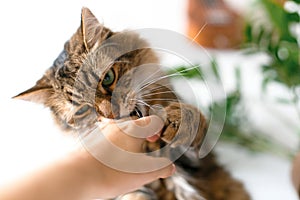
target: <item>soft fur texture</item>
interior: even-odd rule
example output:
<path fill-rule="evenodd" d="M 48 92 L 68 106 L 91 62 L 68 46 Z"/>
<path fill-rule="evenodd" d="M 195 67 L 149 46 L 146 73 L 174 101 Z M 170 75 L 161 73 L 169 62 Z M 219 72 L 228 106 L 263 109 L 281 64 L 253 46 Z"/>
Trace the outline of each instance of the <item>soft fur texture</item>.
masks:
<path fill-rule="evenodd" d="M 86 8 L 82 8 L 81 25 L 74 35 L 66 42 L 62 52 L 40 80 L 38 80 L 35 86 L 15 97 L 17 98 L 42 103 L 51 109 L 54 118 L 63 130 L 82 132 L 93 126 L 101 117 L 112 118 L 134 118 L 156 114 L 166 121 L 160 140 L 155 143 L 145 143 L 145 151 L 153 151 L 169 144 L 173 149 L 188 145 L 192 146 L 175 163 L 178 169 L 176 174 L 169 178 L 156 181 L 136 191 L 118 198 L 118 199 L 143 200 L 151 199 L 172 200 L 197 200 L 201 199 L 214 200 L 246 200 L 250 199 L 242 184 L 231 177 L 228 172 L 216 162 L 214 156 L 210 154 L 202 159 L 197 158 L 197 153 L 206 132 L 206 120 L 199 110 L 190 105 L 184 104 L 177 98 L 167 78 L 160 69 L 157 56 L 153 50 L 149 48 L 147 42 L 132 32 L 123 32 L 117 33 L 113 32 L 99 23 L 93 14 Z M 163 153 L 167 156 L 173 157 L 172 151 Z"/>

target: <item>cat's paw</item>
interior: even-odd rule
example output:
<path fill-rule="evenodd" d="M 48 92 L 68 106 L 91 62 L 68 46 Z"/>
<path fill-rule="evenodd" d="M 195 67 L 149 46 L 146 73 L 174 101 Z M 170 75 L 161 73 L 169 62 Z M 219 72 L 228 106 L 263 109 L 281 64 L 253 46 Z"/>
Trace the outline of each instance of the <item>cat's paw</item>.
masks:
<path fill-rule="evenodd" d="M 203 139 L 206 132 L 206 123 L 204 117 L 198 109 L 190 105 L 174 102 L 169 104 L 165 109 L 166 116 L 165 123 L 165 127 L 163 132 L 161 135 L 162 140 L 170 144 L 174 147 L 180 145 L 191 145 L 195 147 L 200 145 Z"/>
<path fill-rule="evenodd" d="M 181 113 L 180 104 L 178 103 L 173 103 L 171 104 L 165 108 L 166 117 L 165 120 L 165 125 L 164 130 L 161 135 L 162 140 L 168 143 L 170 143 L 174 138 L 179 129 L 181 122 Z"/>

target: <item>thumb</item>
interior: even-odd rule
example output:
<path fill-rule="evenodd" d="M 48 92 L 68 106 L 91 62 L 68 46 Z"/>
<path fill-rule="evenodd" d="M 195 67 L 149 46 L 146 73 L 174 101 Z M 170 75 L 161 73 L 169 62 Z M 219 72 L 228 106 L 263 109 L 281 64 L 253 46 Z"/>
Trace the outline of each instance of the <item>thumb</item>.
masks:
<path fill-rule="evenodd" d="M 176 169 L 175 164 L 172 164 L 162 169 L 157 171 L 157 177 L 160 178 L 166 178 L 173 175 L 176 171 Z"/>
<path fill-rule="evenodd" d="M 157 134 L 160 132 L 164 125 L 164 123 L 161 119 L 161 118 L 155 115 L 151 115 L 151 116 L 140 118 L 136 120 L 126 121 L 121 123 L 117 123 L 117 126 L 126 134 L 131 136 L 135 138 L 145 139 L 152 136 Z"/>
<path fill-rule="evenodd" d="M 142 174 L 139 175 L 142 176 L 143 176 L 145 182 L 151 182 L 160 178 L 167 178 L 171 176 L 176 172 L 176 168 L 174 164 L 171 164 L 167 166 L 158 170 L 157 170 Z"/>

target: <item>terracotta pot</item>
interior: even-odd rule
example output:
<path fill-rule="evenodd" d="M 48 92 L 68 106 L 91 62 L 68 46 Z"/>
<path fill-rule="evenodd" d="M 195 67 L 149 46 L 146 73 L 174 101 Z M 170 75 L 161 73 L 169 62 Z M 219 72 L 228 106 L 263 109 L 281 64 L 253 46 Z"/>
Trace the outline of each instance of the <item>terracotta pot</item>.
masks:
<path fill-rule="evenodd" d="M 300 151 L 296 156 L 293 163 L 292 174 L 292 180 L 297 192 L 300 198 Z"/>
<path fill-rule="evenodd" d="M 189 37 L 204 47 L 221 49 L 234 48 L 238 48 L 243 40 L 243 31 L 244 21 L 242 17 L 225 4 L 223 0 L 188 0 L 188 13 L 187 34 Z"/>

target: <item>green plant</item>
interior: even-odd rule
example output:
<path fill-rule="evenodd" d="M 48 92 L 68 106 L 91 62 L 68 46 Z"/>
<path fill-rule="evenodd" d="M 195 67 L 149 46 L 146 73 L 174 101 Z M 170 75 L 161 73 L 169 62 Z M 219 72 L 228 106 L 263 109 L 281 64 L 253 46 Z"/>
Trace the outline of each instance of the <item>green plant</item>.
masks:
<path fill-rule="evenodd" d="M 291 92 L 292 98 L 281 98 L 281 102 L 294 104 L 300 120 L 300 109 L 299 105 L 300 101 L 300 95 L 298 91 L 300 84 L 300 68 L 299 59 L 300 55 L 299 46 L 299 36 L 292 28 L 300 25 L 299 24 L 300 17 L 299 15 L 300 11 L 288 11 L 282 6 L 271 0 L 261 0 L 258 2 L 264 10 L 266 18 L 262 20 L 249 20 L 246 26 L 245 31 L 246 40 L 244 47 L 252 52 L 261 52 L 265 53 L 270 57 L 270 61 L 268 65 L 262 66 L 263 76 L 264 74 L 263 88 L 266 89 L 267 85 L 272 82 L 275 82 L 288 88 Z M 299 6 L 300 0 L 292 0 L 287 2 Z"/>
<path fill-rule="evenodd" d="M 300 67 L 299 63 L 300 59 L 299 46 L 300 37 L 295 34 L 292 30 L 293 25 L 299 26 L 299 15 L 300 11 L 296 12 L 287 11 L 284 7 L 271 0 L 259 0 L 256 5 L 260 5 L 265 17 L 261 20 L 249 20 L 246 25 L 245 30 L 245 40 L 241 50 L 247 53 L 265 53 L 270 59 L 267 65 L 261 66 L 263 77 L 262 87 L 264 94 L 267 90 L 267 86 L 271 83 L 275 83 L 285 87 L 291 92 L 291 98 L 285 96 L 278 98 L 279 102 L 293 105 L 299 116 L 299 123 L 300 121 Z M 240 75 L 240 71 L 238 67 L 235 74 L 236 84 L 235 90 L 227 95 L 226 99 L 221 99 L 226 105 L 226 116 L 223 130 L 220 139 L 223 141 L 236 144 L 255 152 L 269 152 L 289 158 L 293 157 L 294 152 L 282 145 L 271 139 L 265 134 L 258 130 L 249 122 L 248 113 L 245 107 L 241 88 L 242 82 Z M 195 68 L 201 69 L 199 65 L 193 66 L 179 66 L 168 73 L 177 73 L 187 78 L 195 78 L 202 82 L 202 72 Z M 217 61 L 213 59 L 211 66 L 214 76 L 219 77 Z M 209 111 L 212 106 L 217 106 L 220 102 L 212 102 L 208 109 Z M 291 2 L 299 6 L 300 0 L 292 0 Z M 255 15 L 256 10 L 252 10 L 251 15 Z"/>
<path fill-rule="evenodd" d="M 235 90 L 227 94 L 226 98 L 217 101 L 213 101 L 207 108 L 210 114 L 211 108 L 216 106 L 226 104 L 226 113 L 224 125 L 220 138 L 221 141 L 232 144 L 239 145 L 243 148 L 245 148 L 253 152 L 268 152 L 288 158 L 292 158 L 293 154 L 290 150 L 273 140 L 257 129 L 249 122 L 247 110 L 245 108 L 244 101 L 241 89 L 242 81 L 240 76 L 240 72 L 239 68 L 236 68 L 235 73 L 235 77 L 236 83 Z M 173 76 L 174 78 L 181 77 L 203 81 L 201 69 L 201 65 L 187 66 L 182 65 L 176 67 L 173 69 L 168 71 L 169 74 L 177 74 L 180 76 Z M 213 60 L 210 65 L 212 69 L 214 76 L 219 77 L 217 60 Z"/>

